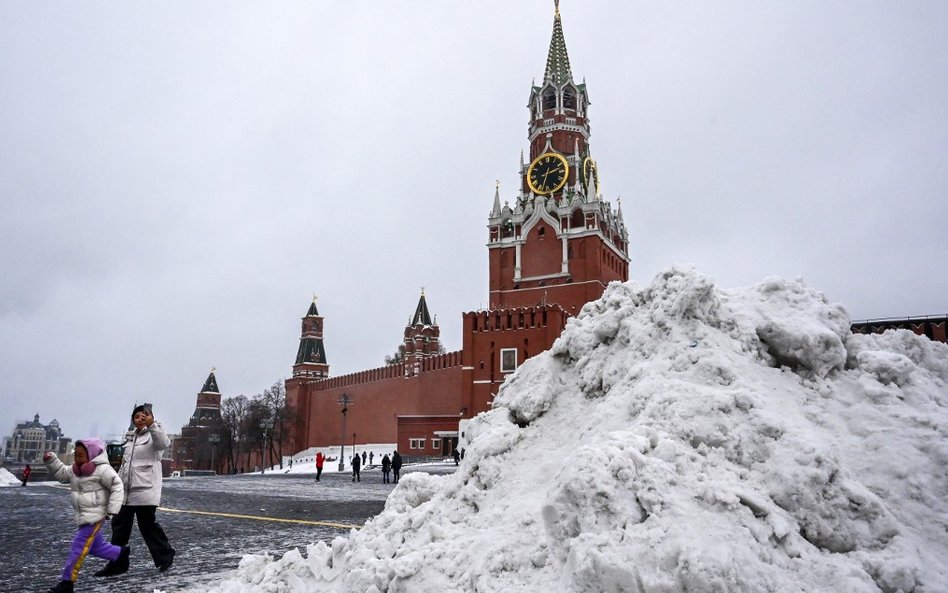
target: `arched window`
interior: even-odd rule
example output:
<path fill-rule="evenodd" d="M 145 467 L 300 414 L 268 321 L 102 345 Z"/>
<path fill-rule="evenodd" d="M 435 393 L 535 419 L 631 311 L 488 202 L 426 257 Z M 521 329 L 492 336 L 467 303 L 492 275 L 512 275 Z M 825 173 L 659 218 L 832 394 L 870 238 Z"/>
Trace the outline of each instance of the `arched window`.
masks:
<path fill-rule="evenodd" d="M 571 87 L 565 87 L 563 95 L 563 105 L 565 109 L 575 110 L 577 102 L 576 99 L 576 92 L 575 88 Z"/>
<path fill-rule="evenodd" d="M 543 109 L 556 109 L 556 93 L 553 87 L 547 87 L 543 92 Z"/>
<path fill-rule="evenodd" d="M 500 232 L 501 238 L 506 238 L 514 236 L 514 228 L 513 224 L 511 220 L 507 219 L 501 223 L 501 228 Z"/>

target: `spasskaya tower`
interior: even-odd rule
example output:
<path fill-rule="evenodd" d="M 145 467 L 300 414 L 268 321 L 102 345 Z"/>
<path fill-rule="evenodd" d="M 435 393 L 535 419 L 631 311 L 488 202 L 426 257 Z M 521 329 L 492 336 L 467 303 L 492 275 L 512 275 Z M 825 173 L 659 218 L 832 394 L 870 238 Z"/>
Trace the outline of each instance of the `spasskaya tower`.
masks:
<path fill-rule="evenodd" d="M 558 0 L 556 0 L 552 34 L 542 85 L 532 85 L 527 106 L 529 113 L 529 159 L 525 161 L 521 153 L 519 192 L 501 205 L 500 187 L 496 190 L 489 218 L 489 300 L 491 308 L 556 304 L 574 316 L 584 304 L 599 297 L 610 280 L 624 281 L 628 279 L 628 238 L 620 206 L 615 209 L 600 193 L 599 174 L 590 146 L 589 96 L 585 82 L 574 82 L 563 32 Z"/>

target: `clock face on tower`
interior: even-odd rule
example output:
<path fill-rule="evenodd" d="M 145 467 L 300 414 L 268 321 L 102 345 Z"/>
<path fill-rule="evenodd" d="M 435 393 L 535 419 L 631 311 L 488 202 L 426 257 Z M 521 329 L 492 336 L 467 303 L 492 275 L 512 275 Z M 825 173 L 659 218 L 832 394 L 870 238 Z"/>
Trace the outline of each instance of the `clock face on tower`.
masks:
<path fill-rule="evenodd" d="M 598 182 L 597 178 L 600 174 L 596 169 L 596 161 L 592 160 L 592 157 L 586 157 L 583 161 L 583 184 L 588 191 L 590 187 L 595 193 Z"/>
<path fill-rule="evenodd" d="M 567 182 L 569 167 L 565 158 L 558 153 L 547 152 L 537 157 L 529 166 L 527 176 L 528 185 L 533 192 L 539 194 L 551 194 L 562 188 Z"/>

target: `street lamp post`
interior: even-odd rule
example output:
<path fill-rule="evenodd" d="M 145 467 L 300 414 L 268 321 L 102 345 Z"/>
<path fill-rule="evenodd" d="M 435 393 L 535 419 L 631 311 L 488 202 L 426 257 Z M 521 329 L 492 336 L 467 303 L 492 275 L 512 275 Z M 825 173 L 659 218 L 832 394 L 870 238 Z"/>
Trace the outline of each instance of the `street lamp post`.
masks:
<path fill-rule="evenodd" d="M 215 459 L 215 455 L 217 446 L 220 441 L 220 435 L 216 433 L 208 434 L 208 441 L 211 445 L 211 462 L 210 469 L 216 473 Z"/>
<path fill-rule="evenodd" d="M 345 468 L 344 457 L 344 452 L 346 432 L 346 417 L 349 405 L 352 405 L 352 399 L 349 394 L 343 393 L 336 402 L 342 406 L 341 412 L 342 414 L 342 429 L 340 443 L 340 454 L 338 470 L 339 472 L 343 472 Z"/>
<path fill-rule="evenodd" d="M 263 438 L 264 450 L 261 457 L 261 474 L 265 473 L 266 464 L 264 460 L 268 453 L 267 443 L 269 434 L 274 425 L 273 419 L 268 419 L 261 422 L 260 426 L 263 430 Z M 272 465 L 272 457 L 270 460 Z"/>

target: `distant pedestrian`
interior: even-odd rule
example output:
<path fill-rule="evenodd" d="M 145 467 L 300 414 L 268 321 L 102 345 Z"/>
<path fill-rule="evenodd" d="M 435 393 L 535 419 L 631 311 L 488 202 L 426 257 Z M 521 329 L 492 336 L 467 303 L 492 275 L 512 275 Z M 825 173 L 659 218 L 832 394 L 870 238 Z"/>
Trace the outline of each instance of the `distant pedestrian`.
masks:
<path fill-rule="evenodd" d="M 351 461 L 352 465 L 352 482 L 361 481 L 360 471 L 361 465 L 361 461 L 360 456 L 357 454 L 353 456 Z"/>
<path fill-rule="evenodd" d="M 402 466 L 402 459 L 400 455 L 397 450 L 395 450 L 392 457 L 392 461 L 393 479 L 394 483 L 398 483 L 400 475 L 400 470 Z"/>
<path fill-rule="evenodd" d="M 390 483 L 391 460 L 386 453 L 381 460 L 381 465 L 383 477 L 383 483 Z"/>
<path fill-rule="evenodd" d="M 459 451 L 456 448 L 453 453 L 453 458 L 455 462 L 456 466 L 459 465 L 460 455 Z"/>
<path fill-rule="evenodd" d="M 21 477 L 22 483 L 23 488 L 26 486 L 32 472 L 30 464 L 26 464 L 22 471 Z"/>
<path fill-rule="evenodd" d="M 367 461 L 367 453 L 364 451 L 363 450 L 361 461 L 363 466 L 365 466 Z"/>
<path fill-rule="evenodd" d="M 175 550 L 169 542 L 166 534 L 156 519 L 156 511 L 161 498 L 162 484 L 162 452 L 170 446 L 170 440 L 165 431 L 153 416 L 151 404 L 143 404 L 135 407 L 132 413 L 133 430 L 126 433 L 122 462 L 119 472 L 125 487 L 125 500 L 112 523 L 111 543 L 120 546 L 128 545 L 133 525 L 136 520 L 141 534 L 159 572 L 165 572 L 172 566 Z M 117 561 L 111 561 L 93 575 L 99 577 L 109 577 L 128 572 L 129 560 L 126 555 Z"/>
<path fill-rule="evenodd" d="M 318 452 L 315 457 L 315 464 L 317 472 L 316 478 L 316 482 L 319 482 L 320 480 L 324 465 L 325 457 L 322 452 Z"/>
<path fill-rule="evenodd" d="M 370 452 L 369 455 L 369 463 L 371 466 L 374 462 L 373 460 L 374 458 L 374 452 Z"/>
<path fill-rule="evenodd" d="M 70 484 L 72 492 L 71 497 L 78 529 L 71 545 L 69 556 L 58 584 L 47 593 L 72 593 L 80 569 L 88 554 L 115 562 L 123 559 L 127 563 L 129 555 L 129 547 L 109 544 L 102 538 L 101 529 L 107 519 L 121 511 L 124 493 L 123 482 L 109 463 L 104 443 L 98 438 L 76 440 L 73 466 L 67 466 L 52 452 L 44 453 L 43 458 L 52 477 L 60 482 Z"/>

